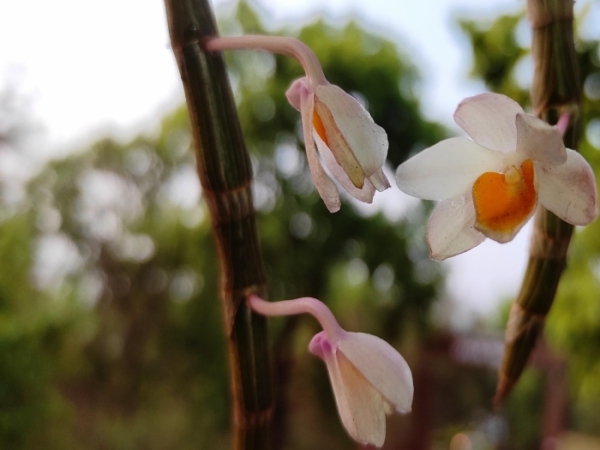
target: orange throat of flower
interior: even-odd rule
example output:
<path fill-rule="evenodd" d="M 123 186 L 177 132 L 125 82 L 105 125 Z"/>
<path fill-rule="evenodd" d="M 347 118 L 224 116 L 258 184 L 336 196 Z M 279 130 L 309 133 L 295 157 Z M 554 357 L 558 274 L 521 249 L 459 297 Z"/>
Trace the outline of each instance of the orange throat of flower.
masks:
<path fill-rule="evenodd" d="M 315 131 L 320 138 L 330 150 L 336 161 L 342 168 L 354 186 L 359 189 L 363 188 L 364 184 L 365 176 L 364 172 L 359 162 L 349 146 L 346 140 L 337 127 L 331 112 L 325 105 L 315 102 L 315 107 L 313 112 L 312 123 Z"/>
<path fill-rule="evenodd" d="M 533 162 L 528 159 L 523 162 L 520 168 L 512 166 L 504 173 L 487 172 L 481 175 L 475 182 L 473 186 L 473 198 L 476 215 L 475 227 L 485 235 L 499 242 L 507 242 L 511 240 L 532 214 L 537 202 L 537 195 L 535 183 L 535 172 Z"/>
<path fill-rule="evenodd" d="M 315 109 L 313 112 L 313 125 L 315 130 L 323 142 L 329 147 L 329 145 L 325 129 L 323 122 L 321 118 Z"/>

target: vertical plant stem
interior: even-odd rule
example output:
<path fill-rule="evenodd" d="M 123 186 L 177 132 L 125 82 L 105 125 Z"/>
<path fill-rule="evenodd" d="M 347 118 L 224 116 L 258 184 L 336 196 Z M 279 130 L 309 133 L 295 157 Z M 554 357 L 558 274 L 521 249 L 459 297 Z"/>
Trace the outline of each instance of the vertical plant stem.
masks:
<path fill-rule="evenodd" d="M 505 351 L 500 371 L 495 401 L 497 405 L 505 398 L 519 378 L 543 328 L 546 316 L 553 302 L 562 273 L 566 265 L 566 258 L 573 227 L 540 206 L 535 219 L 529 259 L 522 285 L 516 301 L 511 308 L 505 336 Z M 531 94 L 532 106 L 535 114 L 549 123 L 556 124 L 561 114 L 567 113 L 570 117 L 569 124 L 564 135 L 565 146 L 576 150 L 579 137 L 579 121 L 581 91 L 573 33 L 573 0 L 528 0 L 527 5 L 529 18 L 533 30 L 532 53 L 534 64 L 534 74 Z"/>
<path fill-rule="evenodd" d="M 266 319 L 253 313 L 243 300 L 250 292 L 266 298 L 265 273 L 257 233 L 251 191 L 252 170 L 249 155 L 246 149 L 222 54 L 204 51 L 203 39 L 218 34 L 208 0 L 165 0 L 171 42 L 183 83 L 190 117 L 196 155 L 198 173 L 210 214 L 218 249 L 221 268 L 221 293 L 228 341 L 235 435 L 235 448 L 239 450 L 270 449 L 274 403 L 271 378 L 271 360 L 269 352 Z"/>

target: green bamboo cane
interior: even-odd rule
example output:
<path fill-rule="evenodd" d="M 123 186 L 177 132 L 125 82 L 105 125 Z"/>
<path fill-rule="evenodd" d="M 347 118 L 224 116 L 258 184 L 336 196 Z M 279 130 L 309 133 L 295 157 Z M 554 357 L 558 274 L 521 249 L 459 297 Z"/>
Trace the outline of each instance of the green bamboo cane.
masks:
<path fill-rule="evenodd" d="M 251 292 L 266 298 L 265 271 L 258 240 L 251 191 L 252 172 L 250 158 L 245 145 L 223 58 L 220 53 L 210 53 L 203 50 L 203 39 L 218 34 L 208 0 L 165 0 L 171 43 L 183 82 L 190 118 L 196 153 L 197 169 L 210 215 L 219 253 L 221 269 L 221 291 L 228 342 L 235 436 L 235 448 L 241 450 L 262 450 L 271 448 L 271 441 L 274 400 L 272 386 L 271 362 L 265 317 L 253 314 L 243 299 Z"/>
<path fill-rule="evenodd" d="M 511 308 L 505 336 L 505 349 L 494 403 L 500 404 L 518 380 L 544 326 L 545 318 L 552 305 L 564 267 L 573 227 L 540 206 L 536 214 L 528 264 L 518 297 Z M 531 96 L 533 110 L 537 116 L 553 125 L 562 113 L 570 114 L 569 126 L 564 136 L 565 147 L 576 149 L 579 137 L 579 120 L 581 91 L 573 33 L 573 0 L 528 0 L 527 5 L 529 19 L 533 30 L 532 53 L 534 64 L 534 73 Z"/>

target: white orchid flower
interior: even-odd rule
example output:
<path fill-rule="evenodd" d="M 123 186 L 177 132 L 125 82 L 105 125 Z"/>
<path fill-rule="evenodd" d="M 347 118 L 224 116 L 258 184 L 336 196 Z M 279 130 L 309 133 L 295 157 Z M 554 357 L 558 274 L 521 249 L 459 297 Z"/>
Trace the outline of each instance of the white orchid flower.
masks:
<path fill-rule="evenodd" d="M 240 49 L 261 49 L 294 57 L 301 63 L 306 73 L 306 77 L 296 80 L 286 94 L 291 105 L 301 113 L 303 131 L 308 163 L 318 192 L 331 213 L 340 210 L 340 198 L 338 188 L 332 180 L 330 175 L 351 195 L 361 201 L 371 204 L 376 190 L 383 191 L 391 186 L 382 169 L 386 159 L 388 148 L 388 141 L 386 132 L 374 122 L 371 116 L 356 99 L 326 80 L 318 60 L 312 51 L 303 43 L 295 39 L 284 37 L 253 36 L 221 37 L 210 39 L 205 46 L 209 50 Z"/>
<path fill-rule="evenodd" d="M 323 331 L 314 336 L 309 346 L 310 351 L 325 361 L 341 419 L 347 431 L 354 440 L 362 444 L 370 444 L 380 448 L 384 443 L 386 431 L 386 413 L 396 412 L 407 413 L 411 411 L 413 392 L 413 385 L 411 372 L 404 358 L 387 342 L 375 336 L 363 333 L 345 332 L 339 339 L 332 341 L 327 333 Z"/>
<path fill-rule="evenodd" d="M 386 427 L 385 415 L 395 411 L 401 413 L 410 413 L 414 390 L 411 371 L 405 360 L 390 344 L 375 336 L 363 333 L 347 332 L 340 327 L 330 310 L 319 300 L 309 297 L 271 303 L 251 295 L 247 301 L 251 308 L 259 314 L 271 316 L 311 313 L 325 329 L 313 338 L 309 346 L 310 351 L 324 360 L 328 370 L 338 409 L 342 422 L 350 436 L 357 442 L 381 447 L 385 441 Z"/>
<path fill-rule="evenodd" d="M 286 94 L 291 105 L 301 112 L 304 138 L 309 166 L 317 188 L 328 209 L 332 212 L 339 210 L 340 204 L 338 189 L 322 168 L 322 162 L 335 180 L 351 195 L 361 201 L 371 204 L 376 190 L 382 191 L 391 187 L 382 169 L 388 151 L 388 142 L 386 132 L 375 123 L 369 114 L 356 99 L 338 87 L 327 82 L 315 85 L 307 78 L 302 78 L 295 81 Z"/>
<path fill-rule="evenodd" d="M 406 193 L 420 198 L 441 201 L 432 213 L 427 230 L 427 239 L 433 259 L 442 260 L 462 253 L 480 244 L 487 237 L 502 243 L 510 241 L 534 213 L 538 203 L 568 223 L 575 225 L 588 225 L 598 216 L 596 180 L 590 165 L 575 150 L 565 149 L 562 138 L 566 125 L 564 121 L 557 126 L 551 126 L 536 117 L 526 114 L 518 104 L 504 95 L 485 93 L 464 100 L 458 107 L 454 116 L 455 121 L 473 140 L 452 137 L 424 150 L 398 167 L 396 175 L 398 187 Z"/>

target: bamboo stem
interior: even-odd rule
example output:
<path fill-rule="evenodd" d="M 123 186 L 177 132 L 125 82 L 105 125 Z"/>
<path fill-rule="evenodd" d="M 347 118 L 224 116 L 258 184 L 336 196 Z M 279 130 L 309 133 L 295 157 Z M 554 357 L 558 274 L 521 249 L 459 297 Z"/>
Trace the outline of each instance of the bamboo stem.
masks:
<path fill-rule="evenodd" d="M 500 371 L 496 395 L 494 400 L 495 404 L 501 403 L 518 380 L 543 328 L 546 316 L 552 305 L 561 276 L 566 264 L 567 251 L 574 226 L 561 220 L 550 212 L 540 207 L 536 214 L 528 264 L 516 302 L 512 305 L 505 335 L 505 351 Z M 568 113 L 569 119 L 564 135 L 565 146 L 576 150 L 579 136 L 579 117 L 581 92 L 573 34 L 573 2 L 569 0 L 527 0 L 528 14 L 533 30 L 532 53 L 534 64 L 534 76 L 531 93 L 532 106 L 535 114 L 549 123 L 556 124 L 561 116 Z"/>
<path fill-rule="evenodd" d="M 226 332 L 228 341 L 235 436 L 234 445 L 237 450 L 261 450 L 271 448 L 274 399 L 272 388 L 271 360 L 265 318 L 252 312 L 244 300 L 250 292 L 266 298 L 266 278 L 257 233 L 251 191 L 252 170 L 249 155 L 246 148 L 222 55 L 218 52 L 210 53 L 203 48 L 203 41 L 218 34 L 208 0 L 165 0 L 171 41 L 184 87 L 196 152 L 197 169 L 210 215 L 218 249 L 221 268 L 221 294 L 225 315 Z"/>

